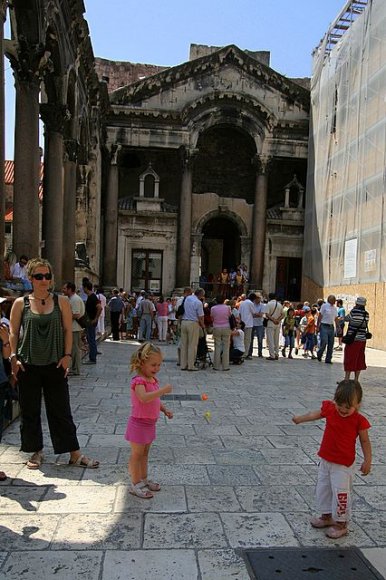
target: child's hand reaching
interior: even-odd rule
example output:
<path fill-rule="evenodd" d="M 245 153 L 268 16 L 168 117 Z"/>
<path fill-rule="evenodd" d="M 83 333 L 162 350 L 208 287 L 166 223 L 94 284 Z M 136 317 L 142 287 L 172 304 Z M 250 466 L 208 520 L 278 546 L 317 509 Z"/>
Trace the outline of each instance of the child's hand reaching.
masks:
<path fill-rule="evenodd" d="M 366 461 L 364 461 L 361 466 L 360 469 L 361 473 L 365 476 L 369 474 L 371 470 L 371 463 Z"/>
<path fill-rule="evenodd" d="M 172 419 L 173 417 L 173 412 L 170 410 L 165 408 L 163 412 L 164 412 L 164 414 L 168 419 Z"/>
<path fill-rule="evenodd" d="M 300 423 L 301 421 L 300 422 L 300 417 L 298 416 L 293 416 L 292 419 L 292 423 L 293 421 L 296 425 Z"/>
<path fill-rule="evenodd" d="M 163 394 L 167 394 L 172 392 L 172 385 L 168 384 L 166 384 L 163 388 L 162 386 L 161 392 L 162 390 Z"/>

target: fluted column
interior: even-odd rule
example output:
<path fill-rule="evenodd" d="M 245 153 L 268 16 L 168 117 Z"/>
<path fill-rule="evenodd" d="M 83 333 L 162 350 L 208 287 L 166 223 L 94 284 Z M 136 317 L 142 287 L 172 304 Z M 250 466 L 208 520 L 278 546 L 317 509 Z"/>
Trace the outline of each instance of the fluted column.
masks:
<path fill-rule="evenodd" d="M 116 287 L 117 269 L 117 250 L 118 228 L 118 207 L 119 185 L 119 174 L 118 157 L 121 147 L 114 145 L 111 150 L 111 159 L 109 171 L 104 219 L 105 230 L 104 241 L 103 266 L 103 281 L 105 286 Z"/>
<path fill-rule="evenodd" d="M 64 195 L 63 222 L 65 225 L 63 235 L 63 261 L 62 270 L 63 280 L 73 281 L 74 277 L 75 257 L 75 243 L 76 195 L 76 172 L 77 150 L 78 144 L 76 140 L 70 139 L 64 142 Z"/>
<path fill-rule="evenodd" d="M 256 156 L 254 163 L 256 167 L 256 184 L 253 214 L 252 247 L 251 258 L 251 266 L 250 287 L 258 289 L 262 289 L 263 282 L 266 228 L 266 215 L 267 205 L 268 183 L 268 175 L 271 163 L 271 157 Z"/>
<path fill-rule="evenodd" d="M 45 258 L 49 260 L 53 267 L 57 286 L 59 288 L 63 281 L 62 275 L 63 253 L 63 232 L 64 200 L 63 141 L 63 134 L 64 124 L 68 117 L 68 110 L 66 106 L 48 103 L 41 105 L 40 110 L 45 127 L 44 133 L 45 137 L 44 189 L 42 230 L 43 234 L 43 246 L 42 253 Z"/>
<path fill-rule="evenodd" d="M 184 147 L 180 149 L 182 165 L 182 173 L 180 197 L 179 219 L 178 224 L 178 239 L 176 269 L 176 287 L 182 287 L 190 285 L 191 259 L 191 231 L 192 209 L 192 168 L 194 155 L 196 151 L 190 151 Z"/>
<path fill-rule="evenodd" d="M 1 259 L 4 255 L 5 249 L 5 196 L 4 173 L 5 148 L 4 144 L 5 136 L 4 94 L 4 52 L 3 48 L 4 30 L 4 26 L 6 6 L 5 0 L 0 1 L 0 44 L 1 48 L 0 61 L 0 253 Z M 4 279 L 4 263 L 2 258 L 0 261 L 0 279 Z"/>

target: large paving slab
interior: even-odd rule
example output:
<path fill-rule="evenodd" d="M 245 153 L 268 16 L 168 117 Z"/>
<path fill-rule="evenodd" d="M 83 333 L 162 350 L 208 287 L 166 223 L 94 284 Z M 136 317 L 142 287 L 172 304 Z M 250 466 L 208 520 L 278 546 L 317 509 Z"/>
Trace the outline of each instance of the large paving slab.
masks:
<path fill-rule="evenodd" d="M 40 471 L 30 471 L 24 466 L 29 455 L 19 452 L 19 425 L 17 420 L 5 431 L 0 448 L 0 466 L 10 477 L 0 484 L 0 580 L 29 579 L 141 580 L 153 577 L 168 580 L 246 580 L 249 576 L 240 550 L 245 548 L 279 546 L 299 547 L 358 546 L 381 574 L 386 578 L 386 455 L 386 392 L 385 385 L 386 353 L 367 349 L 368 370 L 362 374 L 364 393 L 362 410 L 370 419 L 374 460 L 371 474 L 365 478 L 359 473 L 360 459 L 359 453 L 354 480 L 354 510 L 349 534 L 337 542 L 327 539 L 322 530 L 314 530 L 309 523 L 314 507 L 318 447 L 323 431 L 323 421 L 297 426 L 292 423 L 291 415 L 318 407 L 323 399 L 332 397 L 337 380 L 343 378 L 342 353 L 335 353 L 332 367 L 299 357 L 271 362 L 256 358 L 226 373 L 214 372 L 210 368 L 194 373 L 180 372 L 175 346 L 164 346 L 165 360 L 160 373 L 160 383 L 173 383 L 175 394 L 207 394 L 208 400 L 173 400 L 166 403 L 175 414 L 173 421 L 159 420 L 157 439 L 150 453 L 149 474 L 163 485 L 152 500 L 141 500 L 128 493 L 128 471 L 129 446 L 124 437 L 130 406 L 128 361 L 137 344 L 134 340 L 117 343 L 106 341 L 98 346 L 102 353 L 95 367 L 83 367 L 81 376 L 69 379 L 72 407 L 82 449 L 102 462 L 98 470 L 83 470 L 68 466 L 68 455 L 55 456 L 50 443 L 47 423 L 44 418 L 45 460 Z"/>

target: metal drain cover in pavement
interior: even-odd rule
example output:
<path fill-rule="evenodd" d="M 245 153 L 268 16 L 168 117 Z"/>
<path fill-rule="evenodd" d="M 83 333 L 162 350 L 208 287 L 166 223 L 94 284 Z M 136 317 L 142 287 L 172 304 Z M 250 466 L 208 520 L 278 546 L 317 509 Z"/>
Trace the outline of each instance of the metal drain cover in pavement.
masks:
<path fill-rule="evenodd" d="M 169 394 L 161 396 L 161 400 L 178 401 L 190 401 L 201 400 L 201 395 L 197 394 Z"/>
<path fill-rule="evenodd" d="M 347 580 L 385 580 L 382 576 L 375 570 L 357 548 L 332 549 L 328 548 L 263 548 L 259 549 L 245 550 L 244 554 L 249 565 L 250 577 L 256 580 Z"/>

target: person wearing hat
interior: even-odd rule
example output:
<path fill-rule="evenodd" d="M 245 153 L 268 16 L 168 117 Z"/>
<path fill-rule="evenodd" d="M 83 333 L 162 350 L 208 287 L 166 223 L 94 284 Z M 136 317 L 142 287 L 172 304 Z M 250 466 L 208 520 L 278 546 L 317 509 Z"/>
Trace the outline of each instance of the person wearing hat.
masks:
<path fill-rule="evenodd" d="M 345 321 L 348 322 L 348 326 L 346 335 L 354 335 L 354 341 L 350 344 L 345 343 L 343 366 L 344 364 L 345 379 L 349 381 L 351 373 L 354 373 L 355 380 L 359 380 L 360 373 L 367 368 L 365 358 L 366 336 L 368 332 L 369 313 L 365 309 L 367 301 L 365 297 L 359 296 L 356 300 L 355 306 L 345 318 Z"/>

